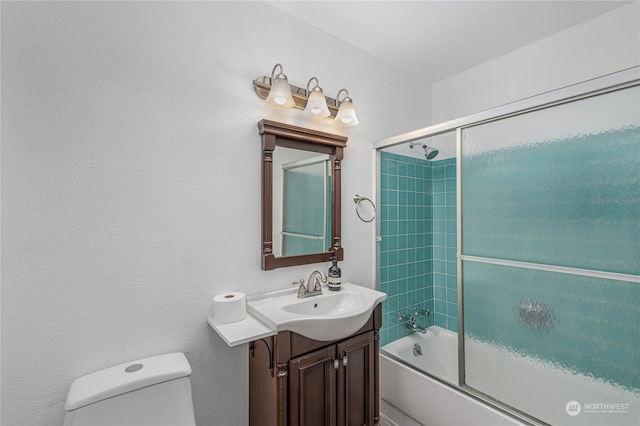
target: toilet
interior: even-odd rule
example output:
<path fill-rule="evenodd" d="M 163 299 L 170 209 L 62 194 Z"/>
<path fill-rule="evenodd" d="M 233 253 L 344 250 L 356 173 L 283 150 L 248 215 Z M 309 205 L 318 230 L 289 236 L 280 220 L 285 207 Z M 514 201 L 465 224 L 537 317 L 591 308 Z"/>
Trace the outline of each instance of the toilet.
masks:
<path fill-rule="evenodd" d="M 191 366 L 183 353 L 173 353 L 133 361 L 92 373 L 74 380 L 69 389 L 65 406 L 65 414 L 64 425 L 102 425 L 107 426 L 124 425 L 139 426 L 148 425 L 195 426 L 195 420 L 190 382 Z"/>

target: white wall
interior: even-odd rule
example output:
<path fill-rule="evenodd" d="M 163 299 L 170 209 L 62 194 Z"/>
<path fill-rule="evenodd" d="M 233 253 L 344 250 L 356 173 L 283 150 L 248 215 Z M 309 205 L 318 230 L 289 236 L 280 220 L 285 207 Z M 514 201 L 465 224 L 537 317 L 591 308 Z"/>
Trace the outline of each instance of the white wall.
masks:
<path fill-rule="evenodd" d="M 636 1 L 561 32 L 437 82 L 433 86 L 432 111 L 432 123 L 440 123 L 511 102 L 632 67 L 640 65 L 640 2 Z"/>
<path fill-rule="evenodd" d="M 343 164 L 343 241 L 346 257 L 341 266 L 346 277 L 365 286 L 374 286 L 373 227 L 356 219 L 352 194 L 373 195 L 372 141 L 425 126 L 430 110 L 430 89 L 388 65 L 261 2 L 2 2 L 2 425 L 61 425 L 67 388 L 74 378 L 120 362 L 172 351 L 184 351 L 193 367 L 193 387 L 197 420 L 200 425 L 238 425 L 247 424 L 247 346 L 229 348 L 206 323 L 213 295 L 234 289 L 249 293 L 284 288 L 323 264 L 265 272 L 260 270 L 260 142 L 256 122 L 266 118 L 350 136 Z M 309 77 L 317 75 L 328 96 L 347 86 L 357 108 L 361 124 L 349 129 L 309 121 L 298 111 L 271 110 L 253 93 L 252 79 L 270 72 L 275 62 L 281 62 L 292 83 L 303 87 Z M 416 102 L 401 111 L 390 107 L 395 99 Z M 379 84 L 394 80 L 393 87 Z"/>

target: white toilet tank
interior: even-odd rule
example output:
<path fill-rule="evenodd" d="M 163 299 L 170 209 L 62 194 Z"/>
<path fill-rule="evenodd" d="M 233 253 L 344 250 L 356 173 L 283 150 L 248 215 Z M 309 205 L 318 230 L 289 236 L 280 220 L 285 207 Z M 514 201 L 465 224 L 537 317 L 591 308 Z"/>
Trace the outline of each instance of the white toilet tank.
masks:
<path fill-rule="evenodd" d="M 192 398 L 190 376 L 192 369 L 183 353 L 173 353 L 138 360 L 102 370 L 76 379 L 71 385 L 65 405 L 66 411 L 64 425 L 94 425 L 115 426 L 124 425 L 147 426 L 169 425 L 173 426 L 184 425 L 195 425 L 195 421 Z"/>

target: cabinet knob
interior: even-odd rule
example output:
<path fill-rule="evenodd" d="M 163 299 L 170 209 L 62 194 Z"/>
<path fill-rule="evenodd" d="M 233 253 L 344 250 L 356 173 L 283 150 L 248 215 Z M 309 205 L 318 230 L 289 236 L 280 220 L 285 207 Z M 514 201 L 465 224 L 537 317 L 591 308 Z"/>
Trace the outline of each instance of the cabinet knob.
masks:
<path fill-rule="evenodd" d="M 347 357 L 346 355 L 342 358 L 342 362 L 343 366 L 346 366 L 347 364 Z"/>
<path fill-rule="evenodd" d="M 335 369 L 337 370 L 339 367 L 339 360 L 337 359 L 335 359 L 333 363 Z"/>

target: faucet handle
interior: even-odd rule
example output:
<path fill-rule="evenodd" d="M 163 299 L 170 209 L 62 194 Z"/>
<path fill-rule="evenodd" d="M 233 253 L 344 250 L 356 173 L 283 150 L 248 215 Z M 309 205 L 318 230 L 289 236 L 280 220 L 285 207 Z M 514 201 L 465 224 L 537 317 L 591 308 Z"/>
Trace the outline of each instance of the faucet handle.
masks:
<path fill-rule="evenodd" d="M 313 290 L 316 291 L 321 291 L 321 286 L 322 280 L 320 276 L 316 276 L 315 279 Z"/>
<path fill-rule="evenodd" d="M 398 312 L 398 321 L 400 321 L 404 320 L 407 316 L 408 315 L 402 312 Z"/>
<path fill-rule="evenodd" d="M 297 297 L 300 298 L 304 298 L 305 296 L 306 288 L 304 283 L 305 281 L 304 279 L 300 279 L 300 280 L 292 282 L 292 285 L 296 285 L 300 286 L 298 288 Z"/>
<path fill-rule="evenodd" d="M 415 307 L 414 311 L 414 315 L 417 316 L 423 315 L 427 317 L 431 316 L 430 315 L 430 311 L 428 310 L 423 310 L 418 307 Z"/>

